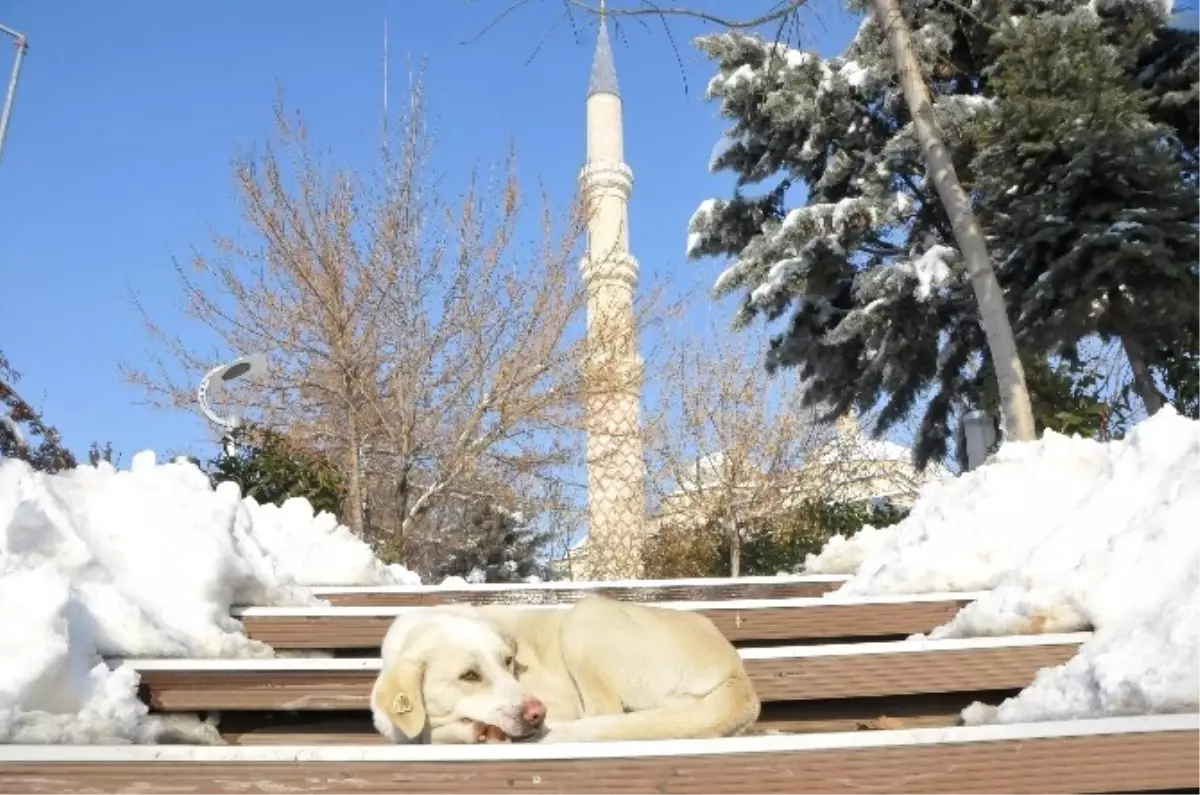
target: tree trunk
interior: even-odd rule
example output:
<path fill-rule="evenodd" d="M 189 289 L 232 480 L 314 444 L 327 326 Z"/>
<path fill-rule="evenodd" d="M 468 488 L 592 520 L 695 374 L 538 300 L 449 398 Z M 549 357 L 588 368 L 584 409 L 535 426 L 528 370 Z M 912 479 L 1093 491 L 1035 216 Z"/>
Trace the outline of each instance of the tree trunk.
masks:
<path fill-rule="evenodd" d="M 1123 333 L 1121 337 L 1123 349 L 1130 364 L 1133 375 L 1135 388 L 1139 395 L 1149 416 L 1156 414 L 1165 404 L 1165 400 L 1155 384 L 1147 360 L 1144 349 L 1140 342 L 1131 334 Z"/>
<path fill-rule="evenodd" d="M 726 522 L 729 547 L 730 551 L 730 576 L 736 578 L 740 576 L 741 570 L 741 542 L 738 524 L 734 518 Z"/>
<path fill-rule="evenodd" d="M 362 441 L 359 437 L 357 418 L 355 409 L 351 406 L 348 411 L 347 484 L 347 520 L 350 528 L 357 537 L 363 538 L 363 495 L 360 457 Z"/>
<path fill-rule="evenodd" d="M 930 95 L 922 77 L 913 49 L 907 24 L 901 13 L 898 0 L 873 0 L 876 19 L 887 37 L 901 85 L 925 159 L 930 178 L 950 219 L 957 244 L 963 255 L 977 300 L 981 319 L 994 365 L 1001 399 L 1002 423 L 1006 439 L 1031 442 L 1036 436 L 1030 399 L 1001 290 L 995 275 L 985 241 L 968 198 L 957 177 L 950 154 L 935 121 Z"/>
<path fill-rule="evenodd" d="M 396 524 L 388 541 L 388 546 L 397 562 L 403 563 L 405 547 L 407 525 L 409 521 L 408 507 L 410 494 L 409 465 L 406 463 L 395 483 L 395 498 L 394 502 L 395 514 L 394 520 Z"/>

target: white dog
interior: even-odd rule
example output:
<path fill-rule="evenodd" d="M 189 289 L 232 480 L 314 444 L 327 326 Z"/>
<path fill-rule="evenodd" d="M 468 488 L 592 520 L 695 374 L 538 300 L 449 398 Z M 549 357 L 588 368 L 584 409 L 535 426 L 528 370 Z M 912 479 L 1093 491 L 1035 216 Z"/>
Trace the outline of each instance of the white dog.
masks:
<path fill-rule="evenodd" d="M 698 614 L 590 597 L 563 609 L 452 605 L 423 608 L 400 615 L 388 631 L 381 648 L 382 667 L 369 699 L 376 730 L 394 742 L 471 743 L 513 740 L 538 740 L 552 742 L 701 738 L 736 735 L 757 721 L 761 706 L 736 650 L 708 619 Z"/>

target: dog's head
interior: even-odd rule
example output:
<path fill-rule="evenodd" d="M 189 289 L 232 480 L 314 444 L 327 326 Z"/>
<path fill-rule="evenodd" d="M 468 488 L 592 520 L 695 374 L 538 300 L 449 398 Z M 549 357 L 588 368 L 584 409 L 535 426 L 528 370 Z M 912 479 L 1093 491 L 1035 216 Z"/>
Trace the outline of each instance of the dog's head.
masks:
<path fill-rule="evenodd" d="M 376 729 L 395 742 L 427 742 L 430 731 L 447 726 L 462 726 L 462 732 L 448 732 L 464 742 L 473 742 L 476 734 L 470 727 L 478 723 L 497 727 L 513 739 L 527 739 L 541 730 L 546 708 L 518 682 L 517 642 L 494 623 L 468 607 L 447 606 L 419 609 L 398 617 L 389 631 L 382 648 L 382 667 L 371 694 L 371 707 Z"/>

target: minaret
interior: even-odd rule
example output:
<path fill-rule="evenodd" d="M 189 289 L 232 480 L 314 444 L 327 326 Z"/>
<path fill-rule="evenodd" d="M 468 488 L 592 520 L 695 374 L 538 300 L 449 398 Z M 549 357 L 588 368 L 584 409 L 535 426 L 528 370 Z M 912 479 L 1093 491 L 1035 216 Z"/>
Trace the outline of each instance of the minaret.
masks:
<path fill-rule="evenodd" d="M 640 404 L 643 364 L 638 352 L 632 300 L 640 266 L 629 253 L 628 204 L 633 182 L 632 170 L 623 161 L 622 107 L 602 2 L 600 24 L 587 97 L 587 162 L 580 174 L 580 186 L 588 213 L 588 246 L 580 268 L 588 295 L 587 332 L 590 357 L 584 373 L 590 388 L 587 405 L 587 446 L 589 529 L 587 560 L 588 578 L 603 580 L 638 578 L 641 574 L 645 524 L 645 468 L 640 427 Z"/>

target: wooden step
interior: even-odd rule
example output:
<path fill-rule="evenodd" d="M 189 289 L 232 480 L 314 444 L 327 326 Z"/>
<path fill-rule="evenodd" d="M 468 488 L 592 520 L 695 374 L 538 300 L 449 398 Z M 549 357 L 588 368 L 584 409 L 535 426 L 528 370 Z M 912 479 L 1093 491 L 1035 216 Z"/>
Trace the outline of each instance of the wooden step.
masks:
<path fill-rule="evenodd" d="M 978 592 L 854 598 L 817 597 L 723 601 L 680 601 L 661 603 L 658 607 L 698 612 L 709 618 L 732 642 L 743 644 L 784 641 L 790 643 L 887 637 L 894 638 L 927 632 L 951 619 L 965 605 L 982 596 Z M 398 615 L 420 607 L 355 606 L 351 607 L 235 607 L 232 614 L 243 622 L 247 635 L 279 649 L 357 649 L 378 648 L 389 626 Z M 527 605 L 523 609 L 564 609 L 566 605 Z"/>
<path fill-rule="evenodd" d="M 0 746 L 0 793 L 88 793 L 102 791 L 247 793 L 251 792 L 325 793 L 330 792 L 445 793 L 533 791 L 568 793 L 802 793 L 1140 792 L 1190 789 L 1200 785 L 1200 714 L 1114 718 L 1017 725 L 651 742 L 456 746 L 193 747 L 187 746 Z"/>
<path fill-rule="evenodd" d="M 596 582 L 562 581 L 532 584 L 480 584 L 452 588 L 437 586 L 330 586 L 312 588 L 315 593 L 337 606 L 420 606 L 451 603 L 495 604 L 554 604 L 574 602 L 585 596 L 597 594 L 623 601 L 655 602 L 748 599 L 776 599 L 820 596 L 839 587 L 851 578 L 847 575 L 790 575 L 729 578 L 709 578 Z"/>
<path fill-rule="evenodd" d="M 1028 686 L 1039 669 L 1060 664 L 1071 658 L 1089 633 L 1055 635 L 744 649 L 740 653 L 761 701 L 804 701 L 1011 689 Z M 145 660 L 112 661 L 139 671 L 143 698 L 158 711 L 263 710 L 364 710 L 380 663 L 378 659 L 289 658 L 285 659 Z"/>
<path fill-rule="evenodd" d="M 1017 693 L 1017 688 L 1008 690 L 817 700 L 798 702 L 768 702 L 764 704 L 758 722 L 746 733 L 755 735 L 787 733 L 846 732 L 959 726 L 961 711 L 976 701 L 997 705 Z M 374 745 L 388 742 L 372 725 L 369 713 L 355 710 L 281 712 L 240 710 L 219 712 L 218 730 L 225 742 L 235 745 Z"/>

